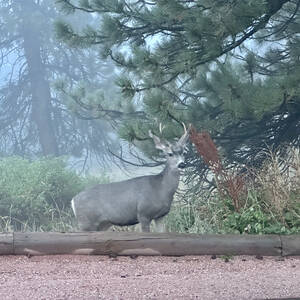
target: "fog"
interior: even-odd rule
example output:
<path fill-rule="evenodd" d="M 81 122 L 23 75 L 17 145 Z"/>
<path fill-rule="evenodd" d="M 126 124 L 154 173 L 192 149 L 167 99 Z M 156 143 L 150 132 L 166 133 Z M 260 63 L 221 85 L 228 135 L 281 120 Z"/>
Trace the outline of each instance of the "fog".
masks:
<path fill-rule="evenodd" d="M 77 102 L 81 100 L 80 91 L 83 89 L 95 99 L 112 102 L 119 103 L 120 93 L 114 81 L 119 71 L 112 62 L 100 59 L 99 54 L 95 48 L 79 49 L 69 47 L 64 43 L 57 40 L 54 30 L 54 22 L 62 19 L 68 21 L 75 28 L 81 28 L 87 24 L 99 23 L 98 17 L 93 14 L 80 14 L 80 12 L 67 16 L 59 11 L 52 0 L 39 1 L 35 0 L 13 1 L 0 1 L 1 42 L 0 79 L 0 157 L 15 155 L 32 159 L 48 156 L 64 157 L 68 159 L 71 166 L 81 171 L 113 168 L 124 167 L 113 153 L 129 154 L 126 142 L 119 140 L 117 133 L 117 121 L 113 116 L 94 113 Z"/>

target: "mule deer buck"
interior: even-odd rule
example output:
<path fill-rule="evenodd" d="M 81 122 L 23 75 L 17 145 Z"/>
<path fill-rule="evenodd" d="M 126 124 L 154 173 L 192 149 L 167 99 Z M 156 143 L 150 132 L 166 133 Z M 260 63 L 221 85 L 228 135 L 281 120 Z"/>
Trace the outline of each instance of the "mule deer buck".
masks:
<path fill-rule="evenodd" d="M 99 184 L 80 193 L 71 200 L 72 208 L 77 219 L 80 230 L 87 231 L 106 230 L 112 225 L 118 225 L 120 226 L 140 224 L 143 232 L 150 232 L 150 223 L 154 219 L 157 227 L 161 226 L 161 219 L 169 212 L 173 197 L 178 187 L 180 174 L 180 169 L 185 167 L 183 153 L 184 148 L 189 136 L 189 130 L 184 125 L 184 135 L 175 143 L 163 142 L 149 130 L 149 135 L 153 140 L 157 149 L 162 150 L 166 158 L 165 167 L 162 172 L 156 175 L 142 176 L 124 181 L 107 184 Z"/>

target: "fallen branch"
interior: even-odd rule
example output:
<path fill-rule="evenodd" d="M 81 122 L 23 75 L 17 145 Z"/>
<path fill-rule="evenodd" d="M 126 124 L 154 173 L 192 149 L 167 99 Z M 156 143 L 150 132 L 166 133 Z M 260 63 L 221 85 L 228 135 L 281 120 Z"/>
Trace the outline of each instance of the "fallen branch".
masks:
<path fill-rule="evenodd" d="M 86 232 L 70 233 L 48 232 L 17 232 L 13 233 L 0 233 L 0 255 L 41 255 L 64 254 L 107 255 L 153 255 L 173 256 L 196 255 L 264 255 L 277 256 L 300 255 L 300 235 L 281 236 L 279 235 L 208 235 L 186 234 L 164 233 L 163 234 L 153 233 L 119 232 Z"/>

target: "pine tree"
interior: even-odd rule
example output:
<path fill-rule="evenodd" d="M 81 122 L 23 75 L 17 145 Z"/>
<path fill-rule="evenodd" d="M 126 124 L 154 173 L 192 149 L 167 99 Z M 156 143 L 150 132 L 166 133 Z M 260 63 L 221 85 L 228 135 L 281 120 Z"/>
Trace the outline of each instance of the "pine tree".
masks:
<path fill-rule="evenodd" d="M 91 91 L 104 87 L 113 96 L 114 92 L 109 83 L 113 80 L 115 67 L 110 63 L 97 60 L 98 52 L 94 49 L 73 49 L 58 41 L 55 36 L 53 29 L 53 22 L 62 15 L 55 7 L 53 1 L 46 0 L 42 1 L 29 0 L 23 1 L 11 0 L 9 1 L 0 1 L 1 44 L 0 42 L 2 58 L 0 65 L 1 70 L 0 85 L 0 154 L 5 155 L 20 155 L 30 157 L 45 155 L 57 156 L 62 155 L 71 155 L 81 159 L 93 153 L 97 154 L 102 161 L 110 155 L 106 150 L 108 144 L 113 147 L 113 140 L 109 138 L 108 133 L 111 129 L 108 124 L 100 120 L 80 120 L 80 111 L 73 105 L 69 105 L 70 97 L 66 94 L 70 88 L 85 86 Z M 84 25 L 98 21 L 91 16 L 85 16 Z M 77 19 L 80 15 L 76 14 L 68 19 L 75 24 L 81 23 Z M 58 85 L 61 89 L 57 89 Z"/>
<path fill-rule="evenodd" d="M 77 10 L 101 15 L 102 21 L 99 27 L 91 27 L 79 32 L 66 23 L 60 22 L 56 24 L 56 30 L 59 36 L 68 43 L 76 47 L 98 46 L 103 56 L 111 58 L 124 72 L 117 82 L 132 109 L 143 110 L 148 118 L 144 120 L 126 120 L 120 131 L 121 136 L 132 142 L 150 156 L 154 155 L 148 143 L 143 142 L 147 137 L 148 128 L 155 129 L 160 121 L 165 125 L 164 138 L 172 138 L 179 135 L 181 122 L 191 123 L 199 130 L 208 130 L 218 145 L 222 147 L 224 155 L 229 165 L 243 164 L 247 166 L 260 165 L 265 158 L 265 149 L 280 150 L 283 156 L 287 147 L 293 145 L 299 147 L 300 119 L 300 73 L 299 48 L 300 15 L 299 11 L 300 1 L 287 0 L 209 1 L 184 1 L 180 0 L 140 1 L 133 2 L 120 0 L 88 1 L 56 0 L 65 12 L 71 13 Z M 206 177 L 208 169 L 194 151 L 189 151 L 188 155 L 193 173 L 199 174 L 199 182 Z"/>

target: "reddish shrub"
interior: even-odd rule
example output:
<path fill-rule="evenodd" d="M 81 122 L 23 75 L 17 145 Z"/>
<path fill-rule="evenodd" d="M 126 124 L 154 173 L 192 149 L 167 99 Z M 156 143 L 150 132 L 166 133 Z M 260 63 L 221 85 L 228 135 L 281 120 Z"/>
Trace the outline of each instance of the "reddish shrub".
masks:
<path fill-rule="evenodd" d="M 208 132 L 204 132 L 198 133 L 194 127 L 192 127 L 190 133 L 190 138 L 192 142 L 203 159 L 205 163 L 212 171 L 214 173 L 218 191 L 223 196 L 228 195 L 232 200 L 233 205 L 236 211 L 239 211 L 241 204 L 241 199 L 245 191 L 245 184 L 243 176 L 239 175 L 233 174 L 228 170 L 224 169 L 223 165 L 220 158 L 217 148 L 213 141 Z"/>

